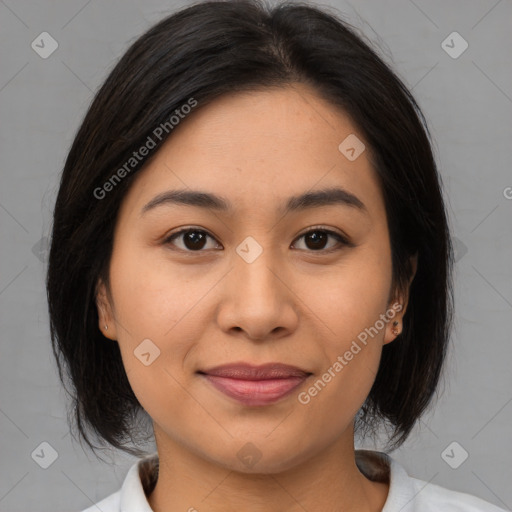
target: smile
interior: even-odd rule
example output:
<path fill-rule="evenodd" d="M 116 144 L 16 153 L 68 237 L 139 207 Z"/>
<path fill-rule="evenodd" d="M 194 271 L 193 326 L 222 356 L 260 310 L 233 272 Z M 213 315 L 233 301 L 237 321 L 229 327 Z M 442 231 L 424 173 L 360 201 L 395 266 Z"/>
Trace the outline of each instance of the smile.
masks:
<path fill-rule="evenodd" d="M 245 405 L 252 406 L 262 406 L 274 403 L 288 395 L 305 381 L 312 373 L 296 367 L 279 363 L 270 363 L 258 366 L 246 363 L 235 363 L 216 367 L 209 370 L 197 372 L 217 390 Z"/>

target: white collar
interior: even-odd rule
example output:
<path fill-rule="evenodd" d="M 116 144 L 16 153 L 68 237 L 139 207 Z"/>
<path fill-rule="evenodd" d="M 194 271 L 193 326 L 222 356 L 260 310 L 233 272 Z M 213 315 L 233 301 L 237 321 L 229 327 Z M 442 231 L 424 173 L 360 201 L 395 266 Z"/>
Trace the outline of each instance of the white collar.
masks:
<path fill-rule="evenodd" d="M 389 493 L 382 512 L 424 512 L 436 509 L 471 512 L 504 512 L 504 510 L 471 495 L 449 490 L 409 476 L 403 466 L 386 454 L 379 452 L 367 450 L 355 450 L 356 463 L 360 471 L 372 481 L 389 482 Z M 131 466 L 119 491 L 105 500 L 102 504 L 108 512 L 154 512 L 150 507 L 146 496 L 152 492 L 158 476 L 158 456 L 156 452 L 139 460 Z M 94 506 L 84 512 L 95 510 Z"/>
<path fill-rule="evenodd" d="M 131 466 L 126 476 L 120 491 L 120 512 L 153 512 L 148 503 L 146 494 L 152 491 L 158 475 L 158 456 L 156 452 L 139 460 Z M 378 481 L 390 481 L 390 489 L 386 505 L 381 512 L 391 512 L 395 510 L 395 503 L 405 503 L 415 497 L 412 487 L 409 493 L 404 493 L 403 487 L 399 488 L 393 485 L 395 480 L 402 480 L 408 476 L 404 469 L 384 453 L 366 450 L 355 450 L 356 462 L 361 472 L 370 479 Z M 407 512 L 406 508 L 401 512 Z"/>

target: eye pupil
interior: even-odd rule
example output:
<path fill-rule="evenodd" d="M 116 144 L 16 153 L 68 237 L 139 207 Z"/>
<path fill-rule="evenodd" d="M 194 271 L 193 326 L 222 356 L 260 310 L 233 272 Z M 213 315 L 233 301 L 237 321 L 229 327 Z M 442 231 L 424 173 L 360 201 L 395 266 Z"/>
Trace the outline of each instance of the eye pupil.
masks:
<path fill-rule="evenodd" d="M 306 235 L 306 244 L 309 248 L 316 249 L 322 249 L 328 239 L 328 234 L 322 231 L 312 231 Z M 308 241 L 313 242 L 311 247 L 308 243 Z"/>
<path fill-rule="evenodd" d="M 188 231 L 185 235 L 184 242 L 188 249 L 194 250 L 201 249 L 205 246 L 206 237 L 204 233 L 197 231 Z"/>

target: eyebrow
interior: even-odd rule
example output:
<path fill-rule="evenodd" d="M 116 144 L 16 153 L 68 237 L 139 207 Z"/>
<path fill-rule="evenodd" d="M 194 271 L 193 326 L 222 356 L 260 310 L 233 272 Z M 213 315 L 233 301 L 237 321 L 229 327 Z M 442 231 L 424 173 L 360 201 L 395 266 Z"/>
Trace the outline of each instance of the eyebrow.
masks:
<path fill-rule="evenodd" d="M 341 205 L 355 208 L 363 212 L 367 213 L 367 209 L 361 200 L 353 194 L 341 188 L 328 188 L 304 193 L 288 198 L 284 206 L 279 209 L 279 213 L 285 214 L 291 212 L 299 211 L 311 208 L 335 205 Z M 144 206 L 141 211 L 141 216 L 147 212 L 161 206 L 173 204 L 177 204 L 186 205 L 223 212 L 229 212 L 233 210 L 232 204 L 226 199 L 211 193 L 201 191 L 186 189 L 181 190 L 169 190 L 157 195 Z"/>

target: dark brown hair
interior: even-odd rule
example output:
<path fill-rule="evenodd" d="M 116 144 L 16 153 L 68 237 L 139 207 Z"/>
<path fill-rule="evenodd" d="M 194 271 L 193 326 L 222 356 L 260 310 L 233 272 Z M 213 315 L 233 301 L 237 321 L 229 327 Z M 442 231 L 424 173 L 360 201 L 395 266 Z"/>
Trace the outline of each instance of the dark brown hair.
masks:
<path fill-rule="evenodd" d="M 99 330 L 94 290 L 99 277 L 109 286 L 108 271 L 112 249 L 114 229 L 120 205 L 137 173 L 141 171 L 172 131 L 165 132 L 154 148 L 99 199 L 97 192 L 175 111 L 194 97 L 198 110 L 222 95 L 299 83 L 310 84 L 322 98 L 346 112 L 364 136 L 383 190 L 390 233 L 393 281 L 397 289 L 405 289 L 411 275 L 410 256 L 418 254 L 417 272 L 412 283 L 402 333 L 397 340 L 384 346 L 380 367 L 373 387 L 357 418 L 357 432 L 373 431 L 381 424 L 391 426 L 389 445 L 395 447 L 402 443 L 430 402 L 437 387 L 447 347 L 452 315 L 452 250 L 442 193 L 427 124 L 417 103 L 404 84 L 354 28 L 334 14 L 300 2 L 284 2 L 271 8 L 258 0 L 198 2 L 158 22 L 131 45 L 96 94 L 71 147 L 64 166 L 55 207 L 47 279 L 47 288 L 52 344 L 61 379 L 71 397 L 75 424 L 88 445 L 95 451 L 91 433 L 100 441 L 139 456 L 141 451 L 131 446 L 143 432 L 137 426 L 138 415 L 143 411 L 130 386 L 123 367 L 118 344 L 107 340 Z"/>

